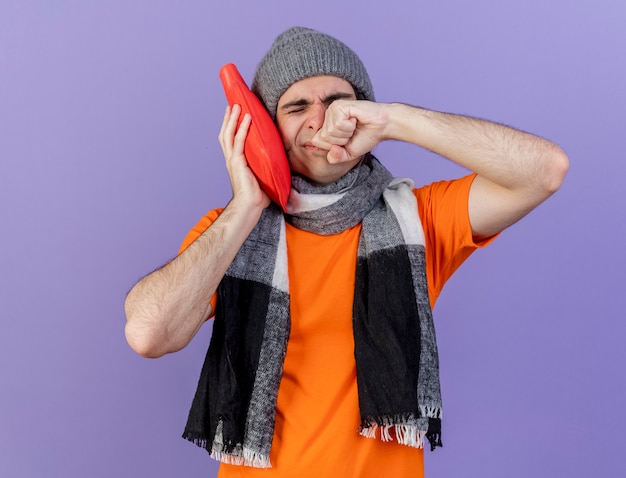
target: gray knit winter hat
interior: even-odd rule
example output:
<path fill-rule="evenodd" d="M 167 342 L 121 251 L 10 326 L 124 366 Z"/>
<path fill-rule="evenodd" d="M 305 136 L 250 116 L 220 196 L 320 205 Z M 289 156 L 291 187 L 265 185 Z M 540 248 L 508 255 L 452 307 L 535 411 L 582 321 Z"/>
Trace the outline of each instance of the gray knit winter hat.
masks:
<path fill-rule="evenodd" d="M 275 120 L 278 101 L 282 94 L 296 81 L 316 75 L 333 75 L 344 79 L 353 85 L 358 99 L 374 100 L 373 88 L 365 67 L 355 52 L 342 42 L 329 35 L 305 27 L 292 27 L 279 35 L 257 67 L 251 87 L 252 91 L 261 99 L 271 116 Z"/>

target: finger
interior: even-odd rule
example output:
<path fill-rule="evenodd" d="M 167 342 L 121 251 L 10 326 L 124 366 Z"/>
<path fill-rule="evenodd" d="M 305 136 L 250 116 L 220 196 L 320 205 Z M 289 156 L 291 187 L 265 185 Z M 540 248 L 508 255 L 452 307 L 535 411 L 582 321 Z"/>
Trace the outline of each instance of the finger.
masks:
<path fill-rule="evenodd" d="M 230 108 L 230 114 L 225 114 L 224 120 L 220 134 L 220 142 L 225 156 L 227 157 L 232 154 L 233 139 L 236 131 L 238 119 L 241 112 L 241 108 L 237 103 Z"/>
<path fill-rule="evenodd" d="M 332 164 L 349 161 L 353 159 L 345 148 L 341 146 L 337 145 L 333 145 L 329 150 L 327 157 L 328 162 Z"/>
<path fill-rule="evenodd" d="M 233 154 L 243 154 L 245 145 L 245 140 L 247 136 L 251 122 L 251 114 L 246 113 L 238 129 L 234 139 L 233 146 Z"/>
<path fill-rule="evenodd" d="M 223 140 L 225 131 L 225 127 L 227 122 L 230 115 L 230 111 L 231 109 L 229 105 L 227 105 L 225 111 L 223 119 L 218 136 L 218 140 L 223 147 Z"/>
<path fill-rule="evenodd" d="M 328 142 L 324 136 L 322 134 L 320 129 L 311 139 L 311 143 L 315 146 L 321 149 L 325 150 L 329 150 L 332 145 L 332 143 Z"/>
<path fill-rule="evenodd" d="M 236 104 L 231 107 L 231 113 L 226 124 L 226 128 L 225 130 L 227 137 L 232 138 L 237 128 L 238 121 L 241 111 L 241 105 Z"/>
<path fill-rule="evenodd" d="M 338 117 L 330 118 L 326 120 L 321 128 L 312 139 L 312 143 L 316 146 L 325 149 L 329 149 L 333 145 L 345 145 L 348 143 L 355 133 L 357 125 L 357 119 L 352 117 L 336 118 Z"/>

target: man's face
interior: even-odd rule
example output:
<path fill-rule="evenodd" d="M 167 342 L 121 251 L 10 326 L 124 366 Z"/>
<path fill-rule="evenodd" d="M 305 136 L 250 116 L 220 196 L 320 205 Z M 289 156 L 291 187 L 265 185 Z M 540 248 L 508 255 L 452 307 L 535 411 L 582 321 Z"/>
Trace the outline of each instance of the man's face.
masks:
<path fill-rule="evenodd" d="M 277 106 L 276 121 L 289 161 L 292 171 L 302 175 L 319 184 L 328 184 L 334 182 L 345 174 L 358 163 L 359 158 L 352 161 L 336 164 L 332 164 L 327 161 L 328 151 L 316 147 L 311 144 L 311 139 L 324 123 L 326 109 L 336 99 L 357 99 L 354 90 L 350 83 L 343 79 L 333 76 L 314 76 L 299 81 L 291 85 L 280 98 Z"/>

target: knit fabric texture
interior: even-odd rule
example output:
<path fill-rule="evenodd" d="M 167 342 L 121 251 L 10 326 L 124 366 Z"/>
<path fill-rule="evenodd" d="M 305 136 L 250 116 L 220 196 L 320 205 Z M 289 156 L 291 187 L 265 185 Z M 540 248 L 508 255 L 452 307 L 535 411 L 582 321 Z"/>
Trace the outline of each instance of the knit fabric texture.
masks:
<path fill-rule="evenodd" d="M 352 85 L 358 99 L 375 100 L 374 91 L 368 74 L 363 63 L 352 49 L 342 42 L 331 36 L 312 29 L 301 27 L 292 27 L 279 35 L 258 65 L 251 86 L 252 91 L 260 98 L 270 115 L 275 121 L 278 101 L 281 96 L 293 83 L 306 78 L 319 75 L 333 75 L 344 79 Z"/>
<path fill-rule="evenodd" d="M 362 223 L 358 249 L 353 310 L 353 323 L 361 436 L 422 448 L 427 438 L 432 448 L 441 445 L 441 403 L 438 356 L 425 272 L 424 236 L 411 180 L 396 179 L 369 153 L 360 165 L 331 185 L 317 186 L 298 176 L 294 176 L 287 214 L 273 205 L 267 208 L 231 264 L 218 288 L 218 302 L 211 340 L 183 437 L 206 449 L 212 457 L 226 463 L 266 468 L 271 466 L 269 457 L 273 439 L 277 399 L 290 330 L 290 306 L 285 222 L 307 231 L 322 235 L 334 234 Z"/>

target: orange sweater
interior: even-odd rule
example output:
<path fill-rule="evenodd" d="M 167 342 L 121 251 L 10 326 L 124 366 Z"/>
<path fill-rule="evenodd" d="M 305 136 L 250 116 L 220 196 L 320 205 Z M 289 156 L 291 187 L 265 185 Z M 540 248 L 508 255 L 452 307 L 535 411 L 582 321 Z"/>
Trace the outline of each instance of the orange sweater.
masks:
<path fill-rule="evenodd" d="M 290 290 L 291 329 L 277 401 L 277 411 L 274 435 L 270 457 L 272 469 L 262 469 L 222 464 L 218 476 L 222 478 L 237 477 L 370 477 L 390 476 L 397 477 L 423 477 L 423 450 L 359 436 L 356 430 L 360 424 L 352 327 L 352 308 L 358 240 L 360 235 L 360 225 L 333 236 L 320 236 L 286 225 Z M 420 217 L 425 231 L 427 276 L 430 300 L 433 306 L 445 282 L 471 253 L 488 242 L 477 244 L 473 241 L 467 212 L 468 195 L 473 175 L 459 180 L 435 183 L 415 190 Z M 183 250 L 208 228 L 222 210 L 213 210 L 191 230 L 181 248 Z"/>

